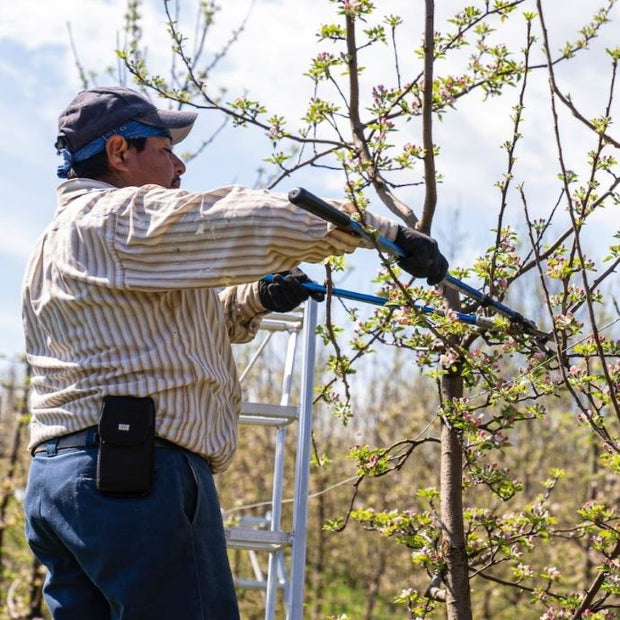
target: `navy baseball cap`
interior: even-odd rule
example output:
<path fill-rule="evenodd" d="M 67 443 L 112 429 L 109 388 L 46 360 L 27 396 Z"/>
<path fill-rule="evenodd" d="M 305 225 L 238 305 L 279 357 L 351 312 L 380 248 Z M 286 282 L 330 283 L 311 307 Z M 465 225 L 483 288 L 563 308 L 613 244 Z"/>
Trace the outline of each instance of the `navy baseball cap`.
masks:
<path fill-rule="evenodd" d="M 74 153 L 108 132 L 116 129 L 131 121 L 136 121 L 145 125 L 166 130 L 171 139 L 173 145 L 183 140 L 189 133 L 198 114 L 193 111 L 165 110 L 159 109 L 148 100 L 136 91 L 122 87 L 95 87 L 80 92 L 60 115 L 58 123 L 58 144 Z"/>

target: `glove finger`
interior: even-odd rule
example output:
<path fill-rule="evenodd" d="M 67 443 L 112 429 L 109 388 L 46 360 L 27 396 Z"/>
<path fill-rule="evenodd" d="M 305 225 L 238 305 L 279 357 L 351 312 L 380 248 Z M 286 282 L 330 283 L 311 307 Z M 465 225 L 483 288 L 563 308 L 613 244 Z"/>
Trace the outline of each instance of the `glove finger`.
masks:
<path fill-rule="evenodd" d="M 279 308 L 291 304 L 287 297 L 285 278 L 279 273 L 274 275 L 273 281 L 269 284 L 268 289 L 269 294 L 273 302 L 275 308 Z"/>
<path fill-rule="evenodd" d="M 301 269 L 295 268 L 290 275 L 295 277 L 296 281 L 301 284 L 304 291 L 306 295 L 302 301 L 304 301 L 308 296 L 316 301 L 320 302 L 324 301 L 325 297 L 324 293 L 320 291 L 313 291 L 304 287 L 303 288 L 303 284 L 309 283 L 313 284 L 317 284 L 315 281 L 310 279 L 305 272 L 304 273 Z"/>
<path fill-rule="evenodd" d="M 297 281 L 301 282 L 305 282 L 309 281 L 309 279 L 306 273 L 298 267 L 296 267 L 289 272 L 288 271 L 287 277 L 294 277 Z"/>
<path fill-rule="evenodd" d="M 269 293 L 271 301 L 271 308 L 278 312 L 286 312 L 296 307 L 300 302 L 298 296 L 292 293 L 288 287 L 274 287 L 270 289 Z"/>
<path fill-rule="evenodd" d="M 267 292 L 270 303 L 269 304 L 270 309 L 277 310 L 289 304 L 289 303 L 286 297 L 285 292 L 282 286 L 274 282 L 268 285 Z"/>
<path fill-rule="evenodd" d="M 428 273 L 427 282 L 429 285 L 433 285 L 437 284 L 442 281 L 445 277 L 448 270 L 449 264 L 443 255 L 439 254 L 434 261 L 433 261 Z"/>
<path fill-rule="evenodd" d="M 284 278 L 286 285 L 287 296 L 298 304 L 305 300 L 310 296 L 310 292 L 302 286 L 301 282 L 294 275 L 290 274 Z"/>
<path fill-rule="evenodd" d="M 405 271 L 416 278 L 425 277 L 428 275 L 428 259 L 417 256 L 409 256 L 397 261 L 398 265 Z"/>

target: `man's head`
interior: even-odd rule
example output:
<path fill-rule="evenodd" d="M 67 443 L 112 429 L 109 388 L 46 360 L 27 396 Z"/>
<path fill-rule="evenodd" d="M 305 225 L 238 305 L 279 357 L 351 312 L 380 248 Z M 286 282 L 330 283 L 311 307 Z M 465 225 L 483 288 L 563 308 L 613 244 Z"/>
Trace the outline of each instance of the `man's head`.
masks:
<path fill-rule="evenodd" d="M 58 176 L 62 178 L 69 176 L 87 176 L 79 173 L 81 169 L 98 171 L 97 178 L 108 177 L 115 179 L 115 184 L 138 185 L 151 182 L 172 187 L 186 168 L 172 152 L 171 147 L 187 137 L 197 116 L 196 112 L 186 111 L 160 110 L 134 90 L 120 87 L 96 87 L 79 93 L 59 117 L 59 132 L 56 147 L 65 160 L 58 170 Z M 167 153 L 170 165 L 174 170 L 169 180 L 163 169 L 164 161 L 157 157 L 157 152 Z M 149 180 L 148 169 L 135 174 L 147 164 L 159 168 L 163 176 Z M 142 158 L 150 157 L 148 162 L 135 161 L 138 154 Z"/>

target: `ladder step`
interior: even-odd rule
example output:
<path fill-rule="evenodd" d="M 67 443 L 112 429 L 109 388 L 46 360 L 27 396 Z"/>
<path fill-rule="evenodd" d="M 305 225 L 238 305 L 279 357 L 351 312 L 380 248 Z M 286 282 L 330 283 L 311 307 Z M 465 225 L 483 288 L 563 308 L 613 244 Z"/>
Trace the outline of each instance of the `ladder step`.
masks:
<path fill-rule="evenodd" d="M 275 551 L 291 545 L 292 541 L 292 534 L 288 532 L 264 530 L 257 530 L 252 528 L 233 527 L 224 529 L 228 547 L 238 549 L 247 549 L 271 551 Z"/>
<path fill-rule="evenodd" d="M 303 315 L 299 313 L 277 313 L 266 315 L 261 322 L 261 329 L 268 331 L 299 331 L 302 327 L 303 319 Z"/>
<path fill-rule="evenodd" d="M 253 424 L 271 426 L 281 426 L 289 424 L 293 421 L 298 419 L 299 413 L 299 407 L 294 405 L 276 405 L 265 403 L 261 403 L 243 402 L 239 422 L 243 424 Z"/>
<path fill-rule="evenodd" d="M 262 581 L 246 579 L 235 579 L 235 585 L 238 587 L 257 590 L 267 590 L 267 580 Z M 276 588 L 280 589 L 284 589 L 286 583 L 279 581 L 281 582 L 276 583 Z"/>

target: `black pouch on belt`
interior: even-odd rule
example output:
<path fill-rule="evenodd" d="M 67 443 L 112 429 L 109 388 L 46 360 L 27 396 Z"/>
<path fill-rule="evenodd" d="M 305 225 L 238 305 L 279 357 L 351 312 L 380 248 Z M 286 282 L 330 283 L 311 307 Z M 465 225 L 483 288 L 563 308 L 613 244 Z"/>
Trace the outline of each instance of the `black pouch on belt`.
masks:
<path fill-rule="evenodd" d="M 154 441 L 155 437 L 155 410 L 153 401 L 150 397 L 142 398 L 127 396 L 106 396 L 103 400 L 102 410 L 99 422 L 99 444 L 97 466 L 97 488 L 102 494 L 117 497 L 141 497 L 149 494 L 152 486 Z"/>

